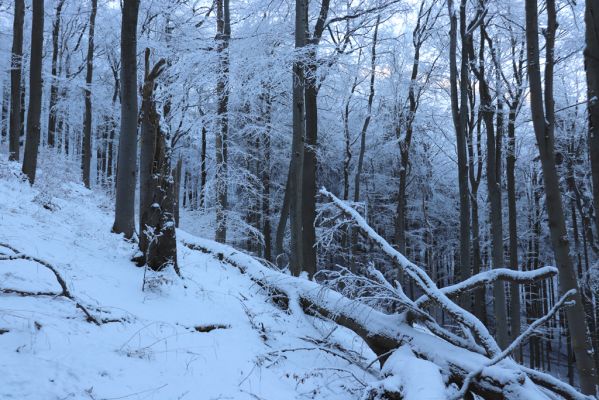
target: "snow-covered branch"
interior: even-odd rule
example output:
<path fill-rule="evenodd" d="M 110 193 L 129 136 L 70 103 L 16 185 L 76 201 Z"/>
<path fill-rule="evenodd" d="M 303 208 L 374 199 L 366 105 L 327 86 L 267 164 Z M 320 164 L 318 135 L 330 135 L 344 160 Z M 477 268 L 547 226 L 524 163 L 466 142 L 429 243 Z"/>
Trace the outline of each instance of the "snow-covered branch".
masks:
<path fill-rule="evenodd" d="M 531 283 L 554 276 L 559 271 L 554 267 L 547 266 L 531 271 L 516 271 L 505 268 L 500 268 L 482 272 L 456 284 L 439 289 L 447 296 L 455 297 L 461 294 L 472 290 L 480 286 L 492 283 L 500 280 L 523 284 Z M 419 306 L 425 307 L 430 300 L 427 295 L 423 295 L 414 302 Z"/>
<path fill-rule="evenodd" d="M 277 305 L 294 313 L 299 312 L 331 320 L 355 333 L 378 355 L 381 363 L 386 365 L 395 349 L 406 345 L 417 359 L 427 361 L 431 367 L 437 365 L 446 385 L 456 384 L 460 387 L 470 373 L 491 362 L 491 358 L 450 343 L 438 337 L 411 326 L 402 315 L 386 314 L 358 301 L 354 301 L 333 290 L 311 281 L 291 276 L 267 267 L 254 258 L 225 245 L 202 239 L 180 232 L 179 237 L 188 248 L 210 254 L 217 259 L 236 268 L 255 282 L 266 291 L 276 294 L 275 299 Z M 510 360 L 505 360 L 485 368 L 469 386 L 470 391 L 484 398 L 501 399 L 552 399 L 556 397 L 540 390 L 536 383 L 566 399 L 577 400 L 588 399 L 570 386 L 538 371 L 534 371 L 534 377 L 528 378 L 529 372 Z M 413 383 L 408 376 L 401 376 L 401 382 L 409 386 L 403 388 L 400 396 L 405 399 L 407 391 L 414 388 Z M 390 368 L 383 370 L 384 373 L 402 374 L 403 369 Z M 549 382 L 556 386 L 544 384 L 537 382 Z M 396 380 L 390 380 L 386 382 L 399 382 Z M 448 390 L 446 397 L 451 396 Z"/>

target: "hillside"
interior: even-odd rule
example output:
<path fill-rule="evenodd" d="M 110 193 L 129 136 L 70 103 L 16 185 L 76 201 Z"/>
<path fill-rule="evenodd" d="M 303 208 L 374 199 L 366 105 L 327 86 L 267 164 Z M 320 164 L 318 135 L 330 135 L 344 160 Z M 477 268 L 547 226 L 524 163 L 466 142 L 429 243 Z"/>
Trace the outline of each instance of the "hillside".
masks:
<path fill-rule="evenodd" d="M 0 380 L 0 399 L 238 399 L 345 399 L 360 398 L 365 384 L 375 379 L 365 368 L 376 356 L 352 332 L 312 317 L 284 312 L 274 306 L 262 289 L 237 270 L 207 254 L 178 245 L 178 256 L 183 280 L 170 271 L 158 274 L 136 267 L 130 260 L 136 248 L 111 232 L 112 210 L 104 204 L 101 196 L 73 183 L 58 183 L 46 175 L 47 182 L 33 188 L 19 179 L 17 166 L 3 162 L 0 166 L 0 243 L 52 265 L 64 280 L 72 297 L 90 312 L 95 319 L 106 321 L 98 325 L 87 321 L 84 312 L 64 296 L 49 295 L 31 296 L 23 292 L 59 293 L 61 289 L 52 271 L 38 262 L 24 259 L 0 260 Z M 3 245 L 0 250 L 4 257 L 16 254 Z M 195 237 L 178 230 L 178 237 L 193 241 Z M 349 362 L 350 358 L 365 367 L 360 368 Z"/>

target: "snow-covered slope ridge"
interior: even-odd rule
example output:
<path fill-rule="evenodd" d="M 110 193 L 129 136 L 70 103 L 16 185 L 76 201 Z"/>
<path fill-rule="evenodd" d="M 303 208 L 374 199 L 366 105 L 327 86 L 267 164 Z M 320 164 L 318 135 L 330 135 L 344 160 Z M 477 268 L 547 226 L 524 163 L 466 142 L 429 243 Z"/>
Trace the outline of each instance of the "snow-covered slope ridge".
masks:
<path fill-rule="evenodd" d="M 84 312 L 65 296 L 28 296 L 25 292 L 61 293 L 61 287 L 52 271 L 38 262 L 22 259 L 5 259 L 16 253 L 0 245 L 0 291 L 0 399 L 296 399 L 359 399 L 366 384 L 376 379 L 370 373 L 348 361 L 348 356 L 364 367 L 375 357 L 362 341 L 346 330 L 304 315 L 288 314 L 275 307 L 257 285 L 238 271 L 206 254 L 179 245 L 178 253 L 183 281 L 170 271 L 160 274 L 147 272 L 144 286 L 144 269 L 135 267 L 130 259 L 136 248 L 110 232 L 112 221 L 110 208 L 102 205 L 98 195 L 70 182 L 41 190 L 19 180 L 15 166 L 0 164 L 0 241 L 27 255 L 48 262 L 64 280 L 71 296 L 99 320 L 116 320 L 98 325 L 87 321 Z"/>

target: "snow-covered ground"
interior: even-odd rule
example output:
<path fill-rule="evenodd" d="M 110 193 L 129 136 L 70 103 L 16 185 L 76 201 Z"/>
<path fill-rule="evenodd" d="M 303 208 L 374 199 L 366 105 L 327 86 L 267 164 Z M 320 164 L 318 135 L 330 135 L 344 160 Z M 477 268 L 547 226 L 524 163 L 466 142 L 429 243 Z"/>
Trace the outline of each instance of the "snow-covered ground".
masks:
<path fill-rule="evenodd" d="M 305 315 L 288 314 L 275 307 L 257 285 L 237 270 L 207 255 L 183 246 L 178 247 L 179 264 L 184 279 L 180 279 L 171 271 L 156 275 L 134 266 L 130 259 L 136 247 L 109 231 L 113 221 L 109 200 L 74 183 L 58 183 L 60 179 L 47 179 L 41 191 L 19 180 L 16 166 L 1 162 L 0 167 L 0 241 L 25 254 L 44 260 L 53 265 L 65 280 L 71 294 L 97 318 L 120 320 L 97 326 L 89 322 L 72 301 L 60 296 L 22 296 L 12 293 L 0 293 L 0 399 L 277 399 L 359 399 L 366 384 L 376 379 L 365 368 L 376 356 L 351 332 Z M 40 292 L 60 292 L 60 287 L 51 271 L 37 262 L 25 260 L 0 260 L 0 289 Z M 0 254 L 14 254 L 8 249 L 0 246 Z M 348 356 L 357 361 L 361 368 L 348 361 Z M 180 230 L 180 236 L 192 237 Z"/>

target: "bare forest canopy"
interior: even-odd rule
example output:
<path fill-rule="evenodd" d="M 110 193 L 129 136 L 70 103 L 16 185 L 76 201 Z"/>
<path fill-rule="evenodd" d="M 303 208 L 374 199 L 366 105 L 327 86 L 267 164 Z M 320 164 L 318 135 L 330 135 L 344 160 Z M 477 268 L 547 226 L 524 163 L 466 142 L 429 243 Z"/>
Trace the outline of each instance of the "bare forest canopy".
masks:
<path fill-rule="evenodd" d="M 438 398 L 531 399 L 585 399 L 597 395 L 599 363 L 599 4 L 592 0 L 317 0 L 84 0 L 0 0 L 0 149 L 2 157 L 20 165 L 23 175 L 34 188 L 41 163 L 111 199 L 114 209 L 113 231 L 139 248 L 132 262 L 158 272 L 172 267 L 183 281 L 186 269 L 177 258 L 177 246 L 210 254 L 246 275 L 269 293 L 278 308 L 333 321 L 357 334 L 377 356 L 379 383 L 364 388 L 363 399 L 412 399 L 419 382 L 410 379 L 402 362 L 439 377 Z M 59 270 L 48 262 L 20 252 L 18 243 L 6 243 L 0 261 L 29 260 L 51 270 L 63 290 L 54 294 L 72 302 L 95 325 L 105 324 L 70 292 Z M 215 240 L 220 244 L 180 239 L 183 231 Z M 22 292 L 23 297 L 50 294 Z"/>

